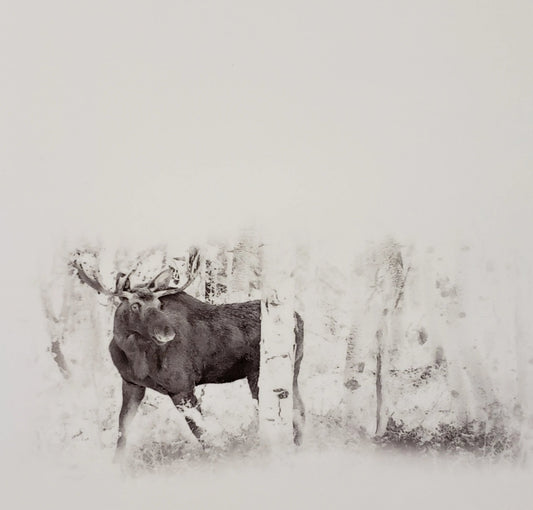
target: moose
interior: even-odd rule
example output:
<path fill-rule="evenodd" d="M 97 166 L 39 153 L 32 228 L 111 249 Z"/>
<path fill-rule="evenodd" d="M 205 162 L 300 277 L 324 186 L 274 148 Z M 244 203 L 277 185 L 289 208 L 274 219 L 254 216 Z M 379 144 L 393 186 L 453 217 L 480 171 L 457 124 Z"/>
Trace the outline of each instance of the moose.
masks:
<path fill-rule="evenodd" d="M 193 389 L 198 385 L 227 383 L 246 378 L 253 399 L 259 400 L 259 382 L 261 322 L 261 306 L 259 300 L 230 304 L 214 305 L 203 302 L 184 292 L 199 272 L 199 252 L 193 251 L 189 260 L 188 280 L 179 287 L 170 286 L 172 270 L 166 269 L 148 283 L 131 288 L 129 275 L 118 273 L 114 291 L 108 290 L 96 278 L 90 277 L 76 258 L 71 263 L 81 281 L 100 293 L 121 300 L 114 314 L 113 337 L 109 345 L 110 356 L 122 379 L 122 403 L 119 415 L 119 431 L 115 459 L 121 459 L 127 442 L 127 430 L 148 388 L 169 396 L 178 410 L 183 413 L 190 430 L 202 445 L 201 410 Z M 293 390 L 293 439 L 295 444 L 301 444 L 305 412 L 298 386 L 298 377 L 303 356 L 303 319 L 295 312 L 295 333 Z"/>

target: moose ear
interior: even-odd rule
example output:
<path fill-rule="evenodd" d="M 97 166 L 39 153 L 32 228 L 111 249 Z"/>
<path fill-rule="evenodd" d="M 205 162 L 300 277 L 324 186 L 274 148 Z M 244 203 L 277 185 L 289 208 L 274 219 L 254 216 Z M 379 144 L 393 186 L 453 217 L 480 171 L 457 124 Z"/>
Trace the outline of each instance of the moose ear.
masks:
<path fill-rule="evenodd" d="M 131 290 L 130 279 L 130 275 L 127 275 L 125 278 L 123 289 L 123 291 L 129 291 Z"/>
<path fill-rule="evenodd" d="M 120 272 L 118 273 L 117 274 L 115 280 L 115 292 L 117 293 L 121 291 L 125 275 L 124 273 Z"/>
<path fill-rule="evenodd" d="M 130 284 L 129 275 L 125 274 L 121 272 L 117 274 L 115 284 L 115 293 L 118 293 L 130 291 Z"/>

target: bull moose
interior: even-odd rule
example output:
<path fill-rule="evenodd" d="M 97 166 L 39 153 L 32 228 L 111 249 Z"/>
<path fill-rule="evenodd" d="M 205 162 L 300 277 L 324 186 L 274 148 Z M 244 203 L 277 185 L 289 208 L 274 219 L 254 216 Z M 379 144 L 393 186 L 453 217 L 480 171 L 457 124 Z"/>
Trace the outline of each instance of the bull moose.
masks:
<path fill-rule="evenodd" d="M 180 287 L 170 287 L 169 270 L 164 271 L 147 284 L 131 288 L 129 275 L 118 274 L 114 291 L 108 290 L 95 278 L 90 277 L 76 258 L 72 263 L 81 281 L 102 294 L 121 299 L 114 315 L 113 337 L 109 346 L 111 358 L 122 378 L 122 402 L 119 418 L 119 433 L 115 458 L 120 458 L 126 445 L 127 429 L 148 388 L 169 396 L 174 404 L 185 416 L 188 425 L 195 437 L 201 442 L 202 431 L 200 409 L 193 391 L 197 385 L 224 383 L 246 378 L 253 398 L 258 400 L 259 392 L 258 386 L 260 361 L 261 307 L 259 300 L 231 304 L 213 305 L 201 301 L 184 292 L 197 275 L 199 255 L 196 251 L 190 258 L 188 280 Z M 301 443 L 305 411 L 298 387 L 298 376 L 303 355 L 303 319 L 295 312 L 295 353 L 293 383 L 293 438 L 296 445 Z"/>

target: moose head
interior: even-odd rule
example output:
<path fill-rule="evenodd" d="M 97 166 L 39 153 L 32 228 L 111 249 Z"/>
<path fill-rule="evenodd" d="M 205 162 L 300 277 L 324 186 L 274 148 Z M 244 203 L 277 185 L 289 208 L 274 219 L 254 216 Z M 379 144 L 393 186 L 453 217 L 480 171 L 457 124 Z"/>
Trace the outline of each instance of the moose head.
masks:
<path fill-rule="evenodd" d="M 80 280 L 101 294 L 120 299 L 120 303 L 115 311 L 115 325 L 119 325 L 122 332 L 127 336 L 135 333 L 148 340 L 152 341 L 158 345 L 162 345 L 174 339 L 175 332 L 170 321 L 164 311 L 161 298 L 182 292 L 194 281 L 199 269 L 199 254 L 196 249 L 189 258 L 189 275 L 187 281 L 179 287 L 169 287 L 170 283 L 177 280 L 174 269 L 170 268 L 164 270 L 148 283 L 131 288 L 130 283 L 130 277 L 133 271 L 128 274 L 118 273 L 116 280 L 115 290 L 106 289 L 97 279 L 89 276 L 79 261 L 75 258 L 71 264 L 75 269 Z"/>

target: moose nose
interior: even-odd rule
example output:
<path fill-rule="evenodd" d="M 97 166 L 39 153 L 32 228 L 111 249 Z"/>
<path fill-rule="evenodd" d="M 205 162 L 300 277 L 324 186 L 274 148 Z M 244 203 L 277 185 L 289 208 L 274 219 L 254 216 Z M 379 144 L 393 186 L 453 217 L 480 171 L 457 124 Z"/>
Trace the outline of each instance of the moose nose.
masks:
<path fill-rule="evenodd" d="M 154 337 L 158 342 L 165 343 L 170 341 L 174 339 L 175 337 L 175 333 L 173 329 L 167 326 L 161 330 L 155 332 Z"/>

